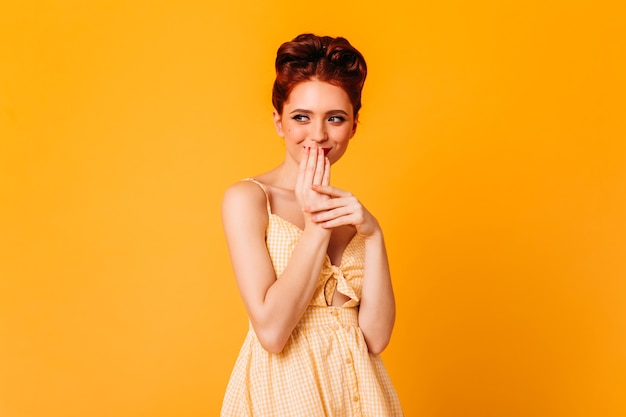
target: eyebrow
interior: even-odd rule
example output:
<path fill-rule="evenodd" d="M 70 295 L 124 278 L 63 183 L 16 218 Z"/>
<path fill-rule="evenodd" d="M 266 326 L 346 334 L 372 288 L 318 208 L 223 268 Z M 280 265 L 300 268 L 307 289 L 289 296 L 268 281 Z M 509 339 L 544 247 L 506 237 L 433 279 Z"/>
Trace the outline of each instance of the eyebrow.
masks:
<path fill-rule="evenodd" d="M 347 116 L 349 116 L 349 115 L 346 111 L 339 109 L 335 110 L 331 110 L 327 112 L 326 111 L 326 115 L 335 114 L 343 114 Z M 294 110 L 289 113 L 289 114 L 300 113 L 309 114 L 313 114 L 313 111 L 305 109 L 294 109 Z"/>

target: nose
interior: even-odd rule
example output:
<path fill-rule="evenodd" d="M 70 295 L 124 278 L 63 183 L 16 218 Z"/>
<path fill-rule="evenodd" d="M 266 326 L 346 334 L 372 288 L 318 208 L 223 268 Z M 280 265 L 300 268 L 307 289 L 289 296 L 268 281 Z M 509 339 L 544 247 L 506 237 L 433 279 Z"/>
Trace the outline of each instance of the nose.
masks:
<path fill-rule="evenodd" d="M 325 125 L 323 121 L 319 121 L 311 124 L 311 129 L 309 133 L 309 139 L 316 143 L 321 143 L 327 140 L 328 136 Z"/>

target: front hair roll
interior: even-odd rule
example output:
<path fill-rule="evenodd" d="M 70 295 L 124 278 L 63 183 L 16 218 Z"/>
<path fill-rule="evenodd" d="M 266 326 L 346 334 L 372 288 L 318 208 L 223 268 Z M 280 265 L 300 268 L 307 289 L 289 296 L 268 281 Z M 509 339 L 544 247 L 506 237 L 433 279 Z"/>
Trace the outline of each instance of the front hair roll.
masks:
<path fill-rule="evenodd" d="M 291 41 L 283 43 L 278 49 L 275 62 L 276 76 L 272 93 L 272 102 L 277 112 L 282 113 L 284 103 L 295 85 L 301 82 L 315 79 L 341 87 L 348 95 L 353 106 L 354 116 L 356 116 L 361 107 L 361 93 L 367 74 L 367 68 L 365 60 L 360 52 L 350 44 L 348 40 L 342 37 L 319 36 L 312 34 L 301 34 Z"/>

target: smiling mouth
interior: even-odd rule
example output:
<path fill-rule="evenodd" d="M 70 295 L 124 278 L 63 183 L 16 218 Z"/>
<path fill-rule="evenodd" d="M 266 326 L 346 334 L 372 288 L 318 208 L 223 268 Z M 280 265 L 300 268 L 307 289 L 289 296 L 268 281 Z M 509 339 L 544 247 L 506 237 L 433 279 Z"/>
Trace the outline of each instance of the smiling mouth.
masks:
<path fill-rule="evenodd" d="M 322 148 L 325 156 L 327 156 L 329 152 L 330 152 L 332 148 Z"/>

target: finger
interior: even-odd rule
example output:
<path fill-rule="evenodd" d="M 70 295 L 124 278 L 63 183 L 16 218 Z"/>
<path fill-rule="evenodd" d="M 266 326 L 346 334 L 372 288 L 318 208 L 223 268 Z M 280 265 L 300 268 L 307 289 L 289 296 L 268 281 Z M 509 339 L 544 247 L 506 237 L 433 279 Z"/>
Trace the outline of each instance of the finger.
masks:
<path fill-rule="evenodd" d="M 320 193 L 328 195 L 334 198 L 343 197 L 351 197 L 352 195 L 350 192 L 346 191 L 333 187 L 329 185 L 313 185 L 315 191 L 319 192 Z"/>
<path fill-rule="evenodd" d="M 303 147 L 299 166 L 297 179 L 296 184 L 296 188 L 298 189 L 302 187 L 303 185 L 306 169 L 308 158 L 310 151 L 310 149 L 306 147 Z"/>
<path fill-rule="evenodd" d="M 307 157 L 305 172 L 303 185 L 309 188 L 313 181 L 316 167 L 317 157 L 317 147 L 314 146 L 309 149 Z"/>
<path fill-rule="evenodd" d="M 345 218 L 336 218 L 338 219 L 334 219 L 322 222 L 318 222 L 319 225 L 326 229 L 329 229 L 352 224 L 348 221 L 345 221 Z"/>
<path fill-rule="evenodd" d="M 350 216 L 355 215 L 359 217 L 363 207 L 359 203 L 355 204 L 351 202 L 347 204 L 341 203 L 336 203 L 335 199 L 330 199 L 322 204 L 320 204 L 310 207 L 307 211 L 311 212 L 315 218 L 315 221 L 326 221 L 345 216 Z"/>
<path fill-rule="evenodd" d="M 310 213 L 316 213 L 325 212 L 337 209 L 341 207 L 348 207 L 350 202 L 346 202 L 344 199 L 336 198 L 331 198 L 311 205 L 306 208 L 306 211 Z"/>
<path fill-rule="evenodd" d="M 324 152 L 322 148 L 317 148 L 316 161 L 316 165 L 313 180 L 313 184 L 317 185 L 321 185 L 322 183 L 325 172 L 325 161 Z"/>
<path fill-rule="evenodd" d="M 330 185 L 330 163 L 329 159 L 325 156 L 325 162 L 324 167 L 325 167 L 324 171 L 324 175 L 322 181 L 322 185 L 326 186 Z"/>
<path fill-rule="evenodd" d="M 356 217 L 353 213 L 349 215 L 346 215 L 332 218 L 327 220 L 317 220 L 316 223 L 320 225 L 324 228 L 334 228 L 349 225 L 356 225 Z"/>

